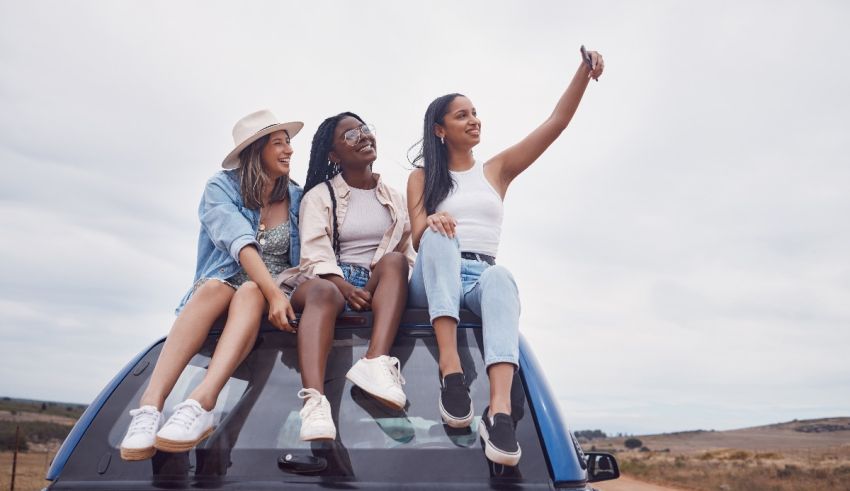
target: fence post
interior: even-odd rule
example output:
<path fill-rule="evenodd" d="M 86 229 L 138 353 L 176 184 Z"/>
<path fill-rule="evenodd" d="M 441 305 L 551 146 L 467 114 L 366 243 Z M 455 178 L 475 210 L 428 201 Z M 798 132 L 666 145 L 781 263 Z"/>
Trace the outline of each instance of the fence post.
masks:
<path fill-rule="evenodd" d="M 11 478 L 10 491 L 14 491 L 15 483 L 17 458 L 19 442 L 19 429 L 20 429 L 19 425 L 16 425 L 15 441 L 15 445 L 13 457 L 12 472 Z"/>

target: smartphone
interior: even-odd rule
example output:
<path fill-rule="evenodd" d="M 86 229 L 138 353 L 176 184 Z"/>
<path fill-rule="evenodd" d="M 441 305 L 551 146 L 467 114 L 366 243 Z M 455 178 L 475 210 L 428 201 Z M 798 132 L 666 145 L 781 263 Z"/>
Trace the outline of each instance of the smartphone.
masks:
<path fill-rule="evenodd" d="M 590 55 L 587 51 L 584 45 L 581 45 L 580 49 L 581 55 L 584 61 L 588 67 L 588 69 L 592 71 L 593 69 L 592 59 Z"/>

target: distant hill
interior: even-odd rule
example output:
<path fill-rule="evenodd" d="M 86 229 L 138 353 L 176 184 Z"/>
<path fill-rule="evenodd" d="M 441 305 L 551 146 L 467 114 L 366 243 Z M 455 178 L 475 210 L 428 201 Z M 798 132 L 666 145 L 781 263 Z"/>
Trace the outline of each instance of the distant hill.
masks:
<path fill-rule="evenodd" d="M 6 412 L 10 413 L 14 412 L 21 413 L 25 412 L 66 417 L 75 420 L 80 417 L 87 407 L 87 405 L 75 403 L 12 398 L 3 396 L 5 397 L 0 397 L 0 412 Z"/>
<path fill-rule="evenodd" d="M 726 431 L 702 430 L 637 436 L 646 448 L 653 450 L 666 449 L 677 452 L 696 452 L 711 449 L 730 448 L 754 451 L 788 451 L 831 447 L 850 443 L 850 417 L 836 417 L 807 420 L 800 420 Z M 625 450 L 624 442 L 628 437 L 609 438 L 588 440 L 582 444 L 586 447 L 592 445 L 601 451 L 608 450 Z"/>

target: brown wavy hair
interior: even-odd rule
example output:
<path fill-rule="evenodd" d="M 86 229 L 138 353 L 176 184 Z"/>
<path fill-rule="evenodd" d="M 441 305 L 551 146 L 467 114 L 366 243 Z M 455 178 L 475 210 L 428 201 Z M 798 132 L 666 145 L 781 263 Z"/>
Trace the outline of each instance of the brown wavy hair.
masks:
<path fill-rule="evenodd" d="M 240 165 L 238 169 L 240 180 L 240 190 L 244 204 L 248 208 L 256 210 L 262 208 L 262 192 L 266 183 L 271 181 L 271 177 L 265 172 L 262 162 L 262 151 L 264 147 L 270 140 L 270 135 L 266 135 L 254 142 L 239 154 Z M 286 200 L 289 196 L 288 188 L 289 176 L 282 176 L 277 178 L 271 194 L 270 203 Z"/>

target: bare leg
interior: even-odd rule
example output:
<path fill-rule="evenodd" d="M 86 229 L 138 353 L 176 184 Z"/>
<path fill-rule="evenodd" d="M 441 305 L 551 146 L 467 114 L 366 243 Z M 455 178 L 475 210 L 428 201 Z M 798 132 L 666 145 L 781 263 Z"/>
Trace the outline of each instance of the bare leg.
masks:
<path fill-rule="evenodd" d="M 332 345 L 336 318 L 343 310 L 345 303 L 342 295 L 334 284 L 327 280 L 319 278 L 314 278 L 303 283 L 297 288 L 292 297 L 292 305 L 295 310 L 302 312 L 297 332 L 299 362 L 303 387 L 315 389 L 324 395 L 324 383 L 327 361 Z"/>
<path fill-rule="evenodd" d="M 488 367 L 487 371 L 490 379 L 490 416 L 499 413 L 511 414 L 511 405 L 510 396 L 515 367 L 512 363 L 494 363 Z"/>
<path fill-rule="evenodd" d="M 204 379 L 193 391 L 189 397 L 199 402 L 204 409 L 208 411 L 212 410 L 221 391 L 237 367 L 247 356 L 254 344 L 260 325 L 263 314 L 266 310 L 266 300 L 256 283 L 249 281 L 240 286 L 231 300 L 226 324 L 214 352 Z"/>
<path fill-rule="evenodd" d="M 445 316 L 434 319 L 433 325 L 439 350 L 439 363 L 440 373 L 442 377 L 446 376 L 453 373 L 461 373 L 462 369 L 457 347 L 457 321 L 451 317 Z"/>
<path fill-rule="evenodd" d="M 148 386 L 140 399 L 140 406 L 151 405 L 161 411 L 166 397 L 170 393 L 183 370 L 194 355 L 198 353 L 214 322 L 226 309 L 234 294 L 233 288 L 216 280 L 209 280 L 196 291 L 174 322 L 155 366 Z"/>
<path fill-rule="evenodd" d="M 408 263 L 406 258 L 402 253 L 393 252 L 383 256 L 376 265 L 365 287 L 372 295 L 372 309 L 374 317 L 370 344 L 365 356 L 369 359 L 388 354 L 397 333 L 401 317 L 407 301 L 408 279 Z"/>

